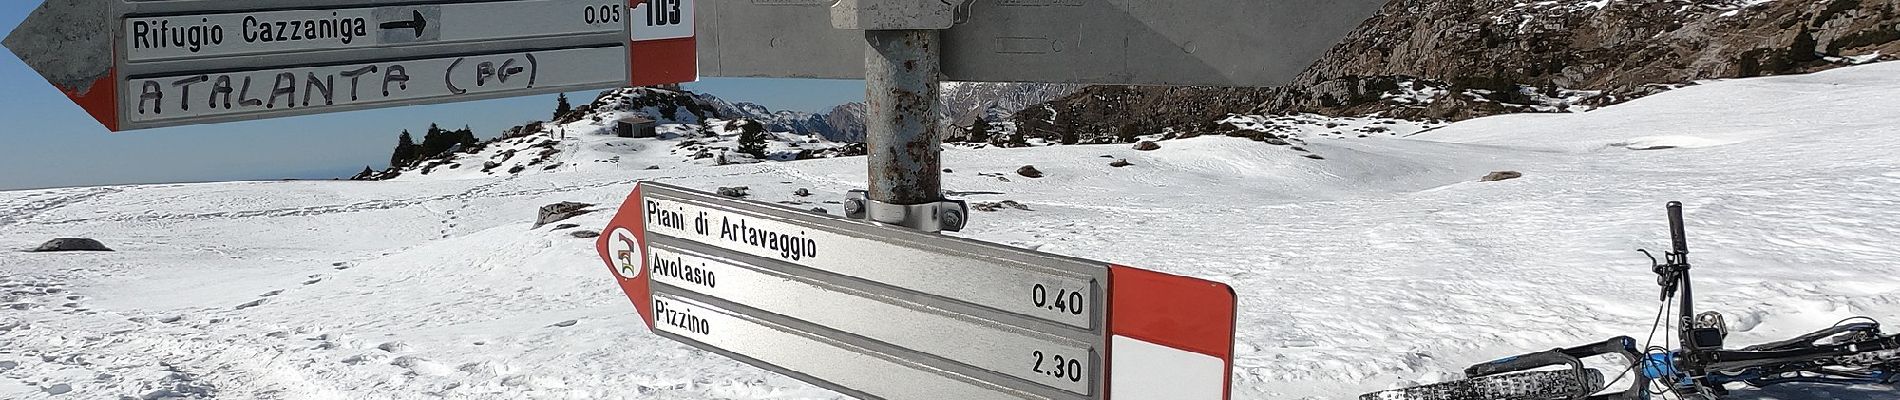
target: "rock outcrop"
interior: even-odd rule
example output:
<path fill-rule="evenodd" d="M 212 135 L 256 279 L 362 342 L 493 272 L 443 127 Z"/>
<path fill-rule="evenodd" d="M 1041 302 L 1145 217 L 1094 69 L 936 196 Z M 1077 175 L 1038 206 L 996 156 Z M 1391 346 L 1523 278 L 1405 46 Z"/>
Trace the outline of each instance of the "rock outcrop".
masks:
<path fill-rule="evenodd" d="M 32 250 L 34 252 L 56 252 L 79 251 L 114 251 L 97 240 L 88 238 L 57 238 L 47 242 Z"/>
<path fill-rule="evenodd" d="M 1506 113 L 1584 111 L 1645 96 L 1702 80 L 1811 72 L 1848 65 L 1892 59 L 1900 49 L 1900 0 L 1564 0 L 1533 2 L 1514 0 L 1394 0 L 1288 85 L 1275 88 L 1187 88 L 1096 86 L 1016 114 L 1018 128 L 1032 137 L 1055 138 L 1062 132 L 1077 132 L 1085 143 L 1114 133 L 1120 126 L 1133 124 L 1145 132 L 1195 132 L 1215 130 L 1205 125 L 1229 113 L 1272 115 L 1311 113 L 1334 116 L 1375 116 L 1419 120 L 1460 120 Z"/>
<path fill-rule="evenodd" d="M 590 209 L 594 204 L 571 202 L 561 202 L 543 206 L 539 209 L 536 221 L 533 227 L 536 228 L 552 223 L 557 222 L 595 211 Z"/>

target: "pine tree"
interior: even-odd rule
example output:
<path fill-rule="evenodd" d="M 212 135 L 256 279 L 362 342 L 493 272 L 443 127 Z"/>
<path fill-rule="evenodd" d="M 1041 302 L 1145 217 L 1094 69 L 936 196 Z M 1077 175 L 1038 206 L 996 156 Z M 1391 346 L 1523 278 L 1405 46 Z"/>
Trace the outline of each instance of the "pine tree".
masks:
<path fill-rule="evenodd" d="M 1023 132 L 1019 131 L 1009 134 L 1007 147 L 1027 147 L 1029 145 Z"/>
<path fill-rule="evenodd" d="M 419 160 L 435 156 L 447 149 L 452 142 L 448 132 L 443 130 L 436 124 L 432 124 L 425 133 L 423 140 L 415 158 Z"/>
<path fill-rule="evenodd" d="M 1133 124 L 1123 124 L 1119 130 L 1116 137 L 1119 142 L 1130 143 L 1137 141 L 1139 134 L 1139 129 Z"/>
<path fill-rule="evenodd" d="M 399 142 L 394 151 L 389 162 L 391 167 L 398 168 L 407 166 L 415 160 L 418 147 L 409 131 L 403 130 L 399 137 Z"/>
<path fill-rule="evenodd" d="M 1072 120 L 1065 120 L 1060 126 L 1058 130 L 1058 138 L 1061 144 L 1066 145 L 1074 145 L 1079 143 L 1079 135 Z"/>
<path fill-rule="evenodd" d="M 747 121 L 741 128 L 741 133 L 738 138 L 739 152 L 751 155 L 757 158 L 762 159 L 766 158 L 766 134 L 765 129 L 762 124 L 756 121 Z"/>
<path fill-rule="evenodd" d="M 465 125 L 462 129 L 456 132 L 456 143 L 465 149 L 474 146 L 479 143 L 472 130 L 469 126 Z"/>
<path fill-rule="evenodd" d="M 991 132 L 990 134 L 991 127 L 989 122 L 981 118 L 977 118 L 969 128 L 969 134 L 967 138 L 967 142 L 972 143 L 984 143 L 990 140 Z"/>
<path fill-rule="evenodd" d="M 572 108 L 564 93 L 562 93 L 557 96 L 557 104 L 552 119 L 556 121 L 560 120 L 565 115 L 571 112 Z"/>

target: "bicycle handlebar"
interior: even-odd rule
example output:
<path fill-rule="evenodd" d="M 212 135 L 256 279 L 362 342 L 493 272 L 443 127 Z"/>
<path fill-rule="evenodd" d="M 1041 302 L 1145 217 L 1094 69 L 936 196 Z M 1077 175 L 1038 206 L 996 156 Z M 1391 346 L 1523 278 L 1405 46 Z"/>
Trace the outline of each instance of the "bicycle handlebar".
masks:
<path fill-rule="evenodd" d="M 1673 252 L 1677 254 L 1680 262 L 1686 263 L 1686 256 L 1688 249 L 1686 242 L 1686 231 L 1683 216 L 1682 203 L 1678 201 L 1672 201 L 1667 204 L 1668 214 L 1672 240 Z"/>

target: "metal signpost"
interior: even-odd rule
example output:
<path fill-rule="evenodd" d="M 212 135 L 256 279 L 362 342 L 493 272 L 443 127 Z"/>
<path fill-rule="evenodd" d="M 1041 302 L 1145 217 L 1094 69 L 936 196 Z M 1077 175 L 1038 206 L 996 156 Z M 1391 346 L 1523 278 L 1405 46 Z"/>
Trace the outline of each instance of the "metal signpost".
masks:
<path fill-rule="evenodd" d="M 658 334 L 864 399 L 1226 399 L 1231 364 L 1236 298 L 1225 284 L 1072 258 L 741 200 L 645 181 L 628 198 L 596 244 L 603 259 L 650 328 Z"/>
<path fill-rule="evenodd" d="M 868 190 L 853 193 L 843 218 L 646 182 L 635 188 L 598 241 L 597 250 L 649 328 L 661 335 L 864 399 L 1225 400 L 1230 392 L 1236 300 L 1232 289 L 1220 283 L 938 235 L 965 225 L 968 208 L 941 195 L 937 89 L 941 80 L 1176 85 L 1270 86 L 1289 80 L 1387 1 L 1381 0 L 1138 1 L 1121 0 L 48 0 L 4 40 L 6 46 L 112 131 L 628 86 L 682 83 L 698 77 L 864 78 L 867 82 Z"/>
<path fill-rule="evenodd" d="M 702 75 L 721 77 L 863 78 L 867 81 L 868 219 L 936 232 L 948 205 L 940 194 L 938 87 L 940 80 L 1160 85 L 1275 86 L 1290 80 L 1381 7 L 1387 0 L 1326 0 L 1174 1 L 1129 0 L 700 0 L 698 19 Z"/>
<path fill-rule="evenodd" d="M 7 37 L 4 44 L 112 131 L 518 96 L 557 92 L 693 81 L 696 77 L 690 9 L 681 9 L 677 0 L 656 0 L 657 8 L 642 0 L 533 0 L 416 2 L 385 0 L 212 0 L 194 1 L 48 0 Z"/>
<path fill-rule="evenodd" d="M 598 251 L 651 330 L 679 341 L 865 399 L 1027 399 L 1220 400 L 1229 399 L 1236 300 L 1231 288 L 1219 283 L 936 235 L 937 230 L 959 230 L 966 220 L 964 204 L 941 196 L 938 85 L 941 80 L 1176 85 L 1269 86 L 1287 82 L 1383 5 L 1386 0 L 1195 2 L 1105 0 L 703 0 L 696 6 L 701 72 L 708 76 L 866 79 L 868 190 L 853 193 L 844 218 L 731 199 L 655 183 L 640 183 L 598 240 Z"/>

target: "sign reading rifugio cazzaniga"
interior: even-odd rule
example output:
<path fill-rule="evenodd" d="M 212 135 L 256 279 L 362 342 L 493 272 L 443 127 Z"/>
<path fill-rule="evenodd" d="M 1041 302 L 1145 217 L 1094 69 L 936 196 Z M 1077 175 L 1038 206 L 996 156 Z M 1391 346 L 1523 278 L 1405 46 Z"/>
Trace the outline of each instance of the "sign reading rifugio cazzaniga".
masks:
<path fill-rule="evenodd" d="M 863 399 L 1025 399 L 1210 400 L 1228 398 L 1235 307 L 1233 291 L 1224 284 L 822 215 L 645 181 L 630 195 L 597 244 L 601 256 L 650 329 L 660 335 Z"/>
<path fill-rule="evenodd" d="M 647 0 L 558 0 L 440 1 L 427 4 L 388 0 L 316 0 L 293 2 L 230 0 L 175 1 L 49 0 L 7 37 L 7 46 L 111 130 L 121 130 L 254 119 L 419 104 L 428 104 L 622 86 L 687 82 L 694 79 L 691 29 L 680 35 L 676 25 L 690 25 L 690 14 L 649 7 Z M 661 22 L 637 13 L 674 17 Z"/>

